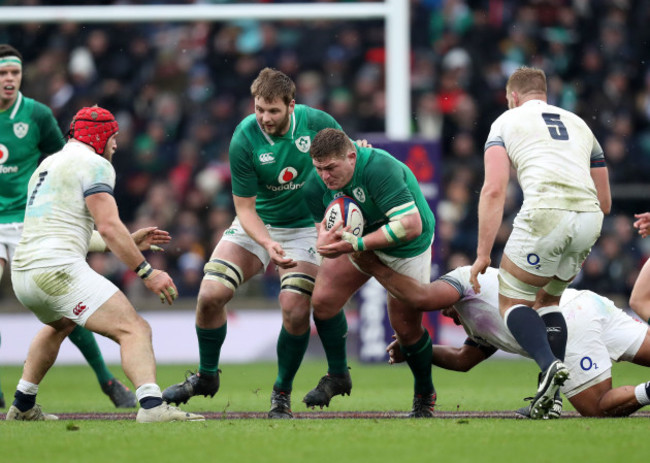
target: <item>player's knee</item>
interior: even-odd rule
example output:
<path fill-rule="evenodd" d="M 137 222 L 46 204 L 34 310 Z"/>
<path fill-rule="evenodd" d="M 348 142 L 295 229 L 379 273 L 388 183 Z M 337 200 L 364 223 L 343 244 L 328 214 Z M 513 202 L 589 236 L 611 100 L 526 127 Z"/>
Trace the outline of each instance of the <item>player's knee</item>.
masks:
<path fill-rule="evenodd" d="M 242 269 L 234 263 L 223 259 L 213 259 L 204 265 L 204 280 L 213 281 L 223 286 L 234 293 L 237 289 L 244 281 L 244 277 Z M 216 286 L 214 285 L 202 285 L 205 286 Z"/>
<path fill-rule="evenodd" d="M 210 312 L 217 310 L 221 310 L 232 298 L 234 294 L 234 291 L 215 280 L 207 281 L 204 280 L 204 282 L 201 286 L 199 291 L 197 303 L 197 310 L 201 312 L 203 311 Z"/>
<path fill-rule="evenodd" d="M 281 296 L 283 295 L 288 298 L 294 298 L 293 295 L 303 296 L 300 299 L 304 297 L 311 298 L 315 284 L 315 277 L 312 276 L 306 273 L 298 272 L 290 272 L 284 274 L 281 278 Z"/>

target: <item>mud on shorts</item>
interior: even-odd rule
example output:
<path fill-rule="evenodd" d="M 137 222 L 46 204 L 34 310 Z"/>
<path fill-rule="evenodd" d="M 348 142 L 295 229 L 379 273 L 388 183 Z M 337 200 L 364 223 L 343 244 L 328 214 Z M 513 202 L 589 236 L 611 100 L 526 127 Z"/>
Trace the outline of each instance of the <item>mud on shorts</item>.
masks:
<path fill-rule="evenodd" d="M 519 268 L 537 276 L 548 277 L 556 276 L 562 280 L 567 281 L 576 276 L 594 244 L 600 235 L 603 217 L 603 212 L 579 212 L 556 209 L 533 209 L 520 211 L 513 223 L 513 230 L 504 249 L 504 254 Z"/>
<path fill-rule="evenodd" d="M 47 324 L 65 317 L 79 325 L 84 326 L 88 318 L 111 297 L 120 290 L 113 283 L 90 268 L 86 261 L 80 261 L 70 264 L 54 267 L 25 270 L 12 270 L 12 282 L 15 294 L 19 301 L 36 315 L 40 321 Z"/>
<path fill-rule="evenodd" d="M 296 228 L 278 228 L 267 225 L 266 227 L 272 239 L 280 244 L 283 248 L 285 252 L 285 257 L 298 261 L 307 262 L 319 266 L 321 261 L 320 256 L 316 250 L 317 232 L 316 227 Z M 257 256 L 263 265 L 265 270 L 271 261 L 269 254 L 264 247 L 260 245 L 247 235 L 237 218 L 236 217 L 231 226 L 223 234 L 222 240 L 232 242 L 242 247 Z"/>
<path fill-rule="evenodd" d="M 625 314 L 622 310 L 617 309 L 610 316 L 605 318 L 597 316 L 582 316 L 574 322 L 581 324 L 580 329 L 573 329 L 571 319 L 567 320 L 569 334 L 564 364 L 568 367 L 570 374 L 569 378 L 560 390 L 569 398 L 611 377 L 612 361 L 631 361 L 639 350 L 646 336 L 648 325 L 640 322 Z M 585 306 L 582 308 L 589 313 L 594 308 Z"/>

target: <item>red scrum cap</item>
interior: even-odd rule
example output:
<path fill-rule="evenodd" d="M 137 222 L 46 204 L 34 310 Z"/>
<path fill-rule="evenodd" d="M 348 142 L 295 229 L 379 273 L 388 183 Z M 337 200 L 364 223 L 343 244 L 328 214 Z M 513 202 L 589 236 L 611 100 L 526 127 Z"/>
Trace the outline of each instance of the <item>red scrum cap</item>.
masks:
<path fill-rule="evenodd" d="M 98 154 L 103 154 L 106 145 L 109 138 L 119 130 L 118 124 L 111 112 L 98 106 L 81 108 L 75 115 L 70 125 L 69 136 L 93 147 Z"/>

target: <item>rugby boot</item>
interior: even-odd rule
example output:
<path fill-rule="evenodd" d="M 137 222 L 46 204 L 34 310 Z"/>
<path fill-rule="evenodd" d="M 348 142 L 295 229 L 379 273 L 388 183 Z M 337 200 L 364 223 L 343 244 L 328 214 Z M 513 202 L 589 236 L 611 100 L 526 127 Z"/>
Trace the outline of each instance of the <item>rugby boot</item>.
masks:
<path fill-rule="evenodd" d="M 275 419 L 292 419 L 293 415 L 291 411 L 291 391 L 283 391 L 274 387 L 271 394 L 271 408 L 268 414 L 268 418 Z"/>
<path fill-rule="evenodd" d="M 306 394 L 303 400 L 307 407 L 313 408 L 318 405 L 321 409 L 325 406 L 329 406 L 331 398 L 336 395 L 350 395 L 352 384 L 349 372 L 342 375 L 334 375 L 329 373 L 321 378 L 317 386 Z"/>
<path fill-rule="evenodd" d="M 106 394 L 117 408 L 134 408 L 137 404 L 137 400 L 135 394 L 126 386 L 122 382 L 115 378 L 114 378 L 101 385 L 102 391 Z"/>
<path fill-rule="evenodd" d="M 552 408 L 549 411 L 542 419 L 557 419 L 561 417 L 563 406 L 563 401 L 559 389 L 555 394 Z M 530 404 L 526 405 L 527 406 L 522 407 L 515 411 L 517 418 L 524 418 L 528 419 L 531 418 L 530 413 Z M 526 401 L 532 401 L 532 396 L 524 399 Z M 541 380 L 541 372 L 539 376 Z"/>
<path fill-rule="evenodd" d="M 434 392 L 430 394 L 414 394 L 413 405 L 412 411 L 408 415 L 409 418 L 430 418 L 434 417 L 434 409 L 436 401 L 436 393 Z"/>
<path fill-rule="evenodd" d="M 6 415 L 5 420 L 9 421 L 13 420 L 22 421 L 48 421 L 59 420 L 58 416 L 51 414 L 44 413 L 41 408 L 40 404 L 35 404 L 33 407 L 22 413 L 15 405 L 11 405 Z"/>
<path fill-rule="evenodd" d="M 165 402 L 177 404 L 186 403 L 192 396 L 200 395 L 213 397 L 219 389 L 220 383 L 219 375 L 222 370 L 218 370 L 216 375 L 206 375 L 189 371 L 185 381 L 168 387 L 163 391 L 162 397 Z"/>
<path fill-rule="evenodd" d="M 141 423 L 166 422 L 183 421 L 205 421 L 204 416 L 188 412 L 183 411 L 164 402 L 160 405 L 149 409 L 139 408 L 136 418 L 136 422 Z"/>
<path fill-rule="evenodd" d="M 569 376 L 569 371 L 561 361 L 557 360 L 551 364 L 547 370 L 543 372 L 539 383 L 538 390 L 530 405 L 530 415 L 531 419 L 542 419 L 550 412 L 554 405 L 555 394 L 561 386 L 565 383 Z"/>

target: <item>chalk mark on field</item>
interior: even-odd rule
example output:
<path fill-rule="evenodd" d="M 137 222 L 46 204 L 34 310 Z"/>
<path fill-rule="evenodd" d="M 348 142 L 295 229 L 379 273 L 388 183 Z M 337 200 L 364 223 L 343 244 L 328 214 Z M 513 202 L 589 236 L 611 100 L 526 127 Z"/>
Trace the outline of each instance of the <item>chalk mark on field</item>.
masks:
<path fill-rule="evenodd" d="M 407 418 L 407 412 L 387 411 L 307 411 L 307 412 L 293 412 L 295 419 L 402 419 Z M 471 418 L 484 419 L 523 419 L 513 411 L 435 411 L 435 419 L 467 419 Z M 108 413 L 54 413 L 62 420 L 135 420 L 136 412 Z M 195 412 L 202 414 L 208 420 L 267 419 L 267 412 Z M 572 411 L 562 412 L 562 419 L 575 418 L 580 418 L 579 413 Z M 643 411 L 632 414 L 629 418 L 650 418 L 650 411 Z M 0 414 L 0 419 L 5 420 L 5 414 Z"/>

